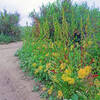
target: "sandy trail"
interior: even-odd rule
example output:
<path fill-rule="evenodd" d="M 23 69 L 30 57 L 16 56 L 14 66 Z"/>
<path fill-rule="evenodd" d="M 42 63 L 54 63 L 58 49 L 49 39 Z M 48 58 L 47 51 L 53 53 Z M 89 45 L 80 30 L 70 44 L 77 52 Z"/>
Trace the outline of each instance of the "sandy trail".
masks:
<path fill-rule="evenodd" d="M 16 42 L 18 43 L 13 43 L 6 45 L 0 45 L 0 100 L 40 100 L 39 94 L 37 93 L 32 92 L 33 85 L 35 84 L 34 81 L 30 80 L 32 79 L 27 78 L 26 79 L 24 73 L 20 70 L 18 62 L 18 60 L 14 55 L 14 54 L 18 48 L 19 49 L 22 45 L 22 43 L 20 42 Z"/>

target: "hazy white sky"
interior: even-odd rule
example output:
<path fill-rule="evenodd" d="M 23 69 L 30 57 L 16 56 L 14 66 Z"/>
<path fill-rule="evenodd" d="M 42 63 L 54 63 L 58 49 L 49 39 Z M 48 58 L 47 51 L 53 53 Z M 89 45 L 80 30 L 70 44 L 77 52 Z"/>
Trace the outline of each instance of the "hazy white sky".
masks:
<path fill-rule="evenodd" d="M 34 10 L 33 9 L 37 10 L 35 11 L 39 11 L 39 7 L 43 4 L 41 3 L 46 4 L 49 2 L 53 2 L 56 0 L 0 0 L 0 11 L 4 9 L 5 9 L 10 12 L 15 12 L 16 10 L 19 14 L 20 12 L 21 18 L 20 24 L 23 25 L 25 25 L 27 20 L 30 24 L 31 20 L 31 19 L 28 18 L 29 13 Z M 100 0 L 72 0 L 75 2 L 82 3 L 80 2 L 87 1 L 89 5 L 93 5 L 94 2 L 95 4 L 95 6 L 100 8 Z"/>

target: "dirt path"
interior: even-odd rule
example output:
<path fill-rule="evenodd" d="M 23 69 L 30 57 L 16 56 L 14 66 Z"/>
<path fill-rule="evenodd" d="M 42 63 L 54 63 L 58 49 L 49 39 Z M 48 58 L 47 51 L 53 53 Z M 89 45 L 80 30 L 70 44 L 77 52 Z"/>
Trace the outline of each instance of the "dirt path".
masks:
<path fill-rule="evenodd" d="M 0 100 L 40 100 L 39 95 L 39 94 L 32 92 L 33 85 L 34 83 L 31 79 L 25 78 L 24 73 L 20 70 L 18 62 L 18 60 L 14 55 L 14 54 L 18 48 L 19 48 L 23 45 L 22 44 L 21 42 L 16 42 L 18 43 L 12 43 L 8 45 L 0 45 Z"/>

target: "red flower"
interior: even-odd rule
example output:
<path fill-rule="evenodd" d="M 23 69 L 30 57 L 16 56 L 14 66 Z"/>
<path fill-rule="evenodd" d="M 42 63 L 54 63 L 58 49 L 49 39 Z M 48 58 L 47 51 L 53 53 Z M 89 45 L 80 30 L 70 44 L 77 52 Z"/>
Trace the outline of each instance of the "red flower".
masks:
<path fill-rule="evenodd" d="M 55 74 L 56 74 L 55 70 L 49 70 L 52 72 Z"/>
<path fill-rule="evenodd" d="M 94 78 L 100 76 L 96 74 L 91 76 Z"/>

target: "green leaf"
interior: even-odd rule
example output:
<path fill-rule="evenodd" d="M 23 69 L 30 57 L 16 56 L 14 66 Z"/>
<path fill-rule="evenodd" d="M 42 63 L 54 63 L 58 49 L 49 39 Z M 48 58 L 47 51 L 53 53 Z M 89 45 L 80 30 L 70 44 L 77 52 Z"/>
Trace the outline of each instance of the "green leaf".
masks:
<path fill-rule="evenodd" d="M 100 100 L 100 95 L 96 95 L 95 100 Z"/>
<path fill-rule="evenodd" d="M 79 95 L 75 94 L 72 96 L 72 100 L 78 100 L 78 96 Z"/>

